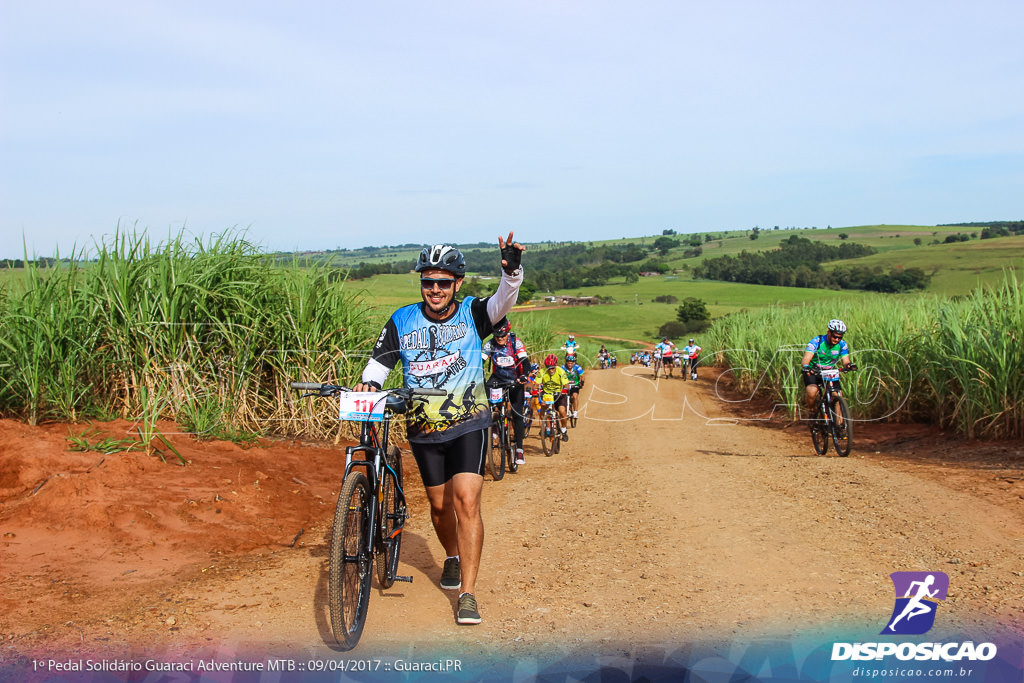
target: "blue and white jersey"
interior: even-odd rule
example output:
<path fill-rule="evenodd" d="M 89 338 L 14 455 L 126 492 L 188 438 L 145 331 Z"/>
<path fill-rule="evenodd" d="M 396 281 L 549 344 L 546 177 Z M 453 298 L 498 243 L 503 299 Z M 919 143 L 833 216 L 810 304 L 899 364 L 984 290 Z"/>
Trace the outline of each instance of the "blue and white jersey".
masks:
<path fill-rule="evenodd" d="M 409 441 L 428 443 L 446 441 L 472 431 L 488 427 L 491 422 L 484 381 L 484 367 L 481 355 L 482 339 L 491 333 L 491 324 L 486 307 L 486 299 L 468 297 L 457 303 L 455 313 L 441 323 L 423 315 L 423 303 L 410 304 L 395 311 L 382 331 L 372 353 L 372 360 L 389 369 L 401 361 L 404 385 L 413 388 L 442 389 L 448 391 L 446 396 L 428 397 L 426 404 L 416 400 L 407 415 L 407 428 Z"/>

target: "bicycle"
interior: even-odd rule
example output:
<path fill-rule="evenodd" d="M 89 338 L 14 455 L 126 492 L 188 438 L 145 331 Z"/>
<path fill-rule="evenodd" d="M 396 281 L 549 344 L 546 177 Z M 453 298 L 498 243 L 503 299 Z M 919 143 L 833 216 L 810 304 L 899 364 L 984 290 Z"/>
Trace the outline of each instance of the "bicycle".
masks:
<path fill-rule="evenodd" d="M 380 589 L 388 589 L 397 581 L 412 582 L 412 576 L 399 576 L 397 572 L 403 531 L 407 513 L 401 454 L 396 446 L 387 444 L 391 416 L 407 412 L 412 401 L 424 401 L 426 396 L 443 396 L 444 390 L 397 388 L 381 392 L 353 392 L 348 388 L 331 384 L 291 382 L 291 388 L 306 392 L 300 398 L 314 396 L 330 398 L 349 394 L 357 411 L 363 412 L 359 445 L 346 447 L 344 474 L 333 521 L 329 555 L 329 608 L 332 632 L 342 650 L 350 650 L 358 644 L 366 619 L 374 565 Z"/>
<path fill-rule="evenodd" d="M 534 400 L 538 394 L 528 388 L 525 391 L 523 410 L 524 418 L 524 439 L 529 436 L 534 420 Z"/>
<path fill-rule="evenodd" d="M 541 409 L 539 434 L 544 454 L 549 457 L 560 452 L 561 436 L 558 420 L 558 414 L 554 406 L 555 397 L 545 392 L 541 397 Z"/>
<path fill-rule="evenodd" d="M 836 368 L 824 366 L 811 370 L 821 380 L 819 384 L 818 400 L 809 426 L 815 451 L 819 455 L 825 455 L 828 449 L 830 437 L 834 445 L 837 455 L 847 458 L 852 447 L 853 432 L 847 403 L 838 388 L 840 374 L 857 369 L 855 364 L 842 368 Z M 836 420 L 837 416 L 842 418 L 841 426 Z"/>
<path fill-rule="evenodd" d="M 578 410 L 578 392 L 574 393 L 571 390 L 576 387 L 576 381 L 571 381 L 569 387 L 569 391 L 567 395 L 567 419 L 571 428 L 575 428 L 577 425 L 577 419 L 576 414 Z"/>
<path fill-rule="evenodd" d="M 489 429 L 488 465 L 494 481 L 499 481 L 503 478 L 506 468 L 513 473 L 517 472 L 518 465 L 515 461 L 515 445 L 514 428 L 508 389 L 512 386 L 512 382 L 488 382 L 488 397 L 492 414 L 492 423 Z"/>
<path fill-rule="evenodd" d="M 688 379 L 697 380 L 697 374 L 696 370 L 698 361 L 698 357 L 683 357 L 681 371 L 683 382 L 687 381 Z"/>
<path fill-rule="evenodd" d="M 653 373 L 654 379 L 657 380 L 662 363 L 660 356 L 656 356 L 652 359 Z"/>

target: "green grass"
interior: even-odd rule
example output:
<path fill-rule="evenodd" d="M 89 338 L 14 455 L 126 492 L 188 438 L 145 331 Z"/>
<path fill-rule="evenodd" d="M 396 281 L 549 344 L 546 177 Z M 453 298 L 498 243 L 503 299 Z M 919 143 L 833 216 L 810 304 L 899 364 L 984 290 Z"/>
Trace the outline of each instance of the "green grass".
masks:
<path fill-rule="evenodd" d="M 659 295 L 674 295 L 681 301 L 687 297 L 695 297 L 705 301 L 713 318 L 748 309 L 771 305 L 790 306 L 810 301 L 838 301 L 844 308 L 866 295 L 861 292 L 847 292 L 754 285 L 709 281 L 696 281 L 669 276 L 642 278 L 634 284 L 614 284 L 561 292 L 557 294 L 613 297 L 617 303 L 609 305 L 567 307 L 550 311 L 552 322 L 556 329 L 568 332 L 638 340 L 653 340 L 660 326 L 676 318 L 677 304 L 656 303 L 652 300 Z"/>
<path fill-rule="evenodd" d="M 1017 276 L 1021 277 L 1020 266 L 1024 265 L 1024 236 L 1012 236 L 983 240 L 974 240 L 950 244 L 926 245 L 882 252 L 854 260 L 834 262 L 825 267 L 850 266 L 881 267 L 885 272 L 895 268 L 920 268 L 931 275 L 932 279 L 926 291 L 946 295 L 965 295 L 980 286 L 993 286 L 1001 283 L 1007 267 L 1017 267 Z"/>

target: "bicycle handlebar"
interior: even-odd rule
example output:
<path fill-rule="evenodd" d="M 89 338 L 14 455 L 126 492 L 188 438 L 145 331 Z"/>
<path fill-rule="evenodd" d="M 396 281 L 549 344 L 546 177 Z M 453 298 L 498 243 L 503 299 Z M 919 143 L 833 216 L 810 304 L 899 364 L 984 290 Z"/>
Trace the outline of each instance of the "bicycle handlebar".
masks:
<path fill-rule="evenodd" d="M 297 390 L 308 391 L 320 391 L 324 385 L 320 383 L 294 382 L 290 382 L 290 387 Z"/>
<path fill-rule="evenodd" d="M 354 391 L 350 388 L 338 385 L 324 383 L 290 382 L 289 386 L 294 389 L 304 391 L 313 392 L 321 396 L 330 396 L 343 391 Z M 380 390 L 384 393 L 392 393 L 400 395 L 404 395 L 410 398 L 418 396 L 446 396 L 447 392 L 441 389 L 396 387 L 392 389 L 384 390 Z"/>
<path fill-rule="evenodd" d="M 802 372 L 820 375 L 823 367 L 819 365 L 813 365 L 815 366 L 810 366 L 805 369 L 802 368 Z M 858 369 L 856 364 L 852 363 L 850 365 L 837 368 L 825 368 L 828 369 L 837 369 L 839 372 L 844 373 L 854 371 Z"/>

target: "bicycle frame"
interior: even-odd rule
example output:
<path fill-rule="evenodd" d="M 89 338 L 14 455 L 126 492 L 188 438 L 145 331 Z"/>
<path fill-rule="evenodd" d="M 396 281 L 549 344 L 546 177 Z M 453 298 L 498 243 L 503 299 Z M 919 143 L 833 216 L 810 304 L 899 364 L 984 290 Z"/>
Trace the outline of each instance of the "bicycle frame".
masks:
<path fill-rule="evenodd" d="M 404 491 L 398 480 L 397 475 L 386 460 L 385 453 L 389 431 L 389 420 L 385 419 L 381 427 L 369 421 L 361 423 L 360 445 L 346 447 L 346 461 L 343 479 L 345 481 L 354 467 L 363 467 L 371 489 L 375 496 L 375 504 L 371 505 L 368 523 L 371 533 L 367 535 L 365 551 L 372 557 L 374 553 L 373 545 L 376 541 L 376 532 L 381 521 L 380 515 L 385 514 L 383 497 L 379 494 L 384 476 L 390 476 L 394 478 L 396 497 L 401 507 L 407 506 Z M 383 539 L 386 542 L 401 533 L 404 528 L 400 527 L 388 539 Z M 358 459 L 354 456 L 361 453 L 368 453 L 370 459 Z M 396 580 L 405 580 L 406 577 L 396 577 Z"/>

